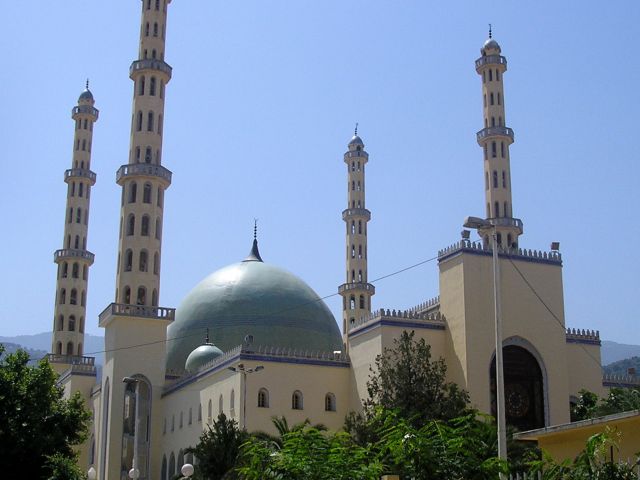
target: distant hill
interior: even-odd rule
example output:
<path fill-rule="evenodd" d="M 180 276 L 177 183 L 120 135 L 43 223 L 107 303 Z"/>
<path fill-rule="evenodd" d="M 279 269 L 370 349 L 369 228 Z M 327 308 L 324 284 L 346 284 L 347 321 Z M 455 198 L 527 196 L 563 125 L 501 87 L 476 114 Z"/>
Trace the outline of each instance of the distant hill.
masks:
<path fill-rule="evenodd" d="M 39 359 L 51 351 L 51 331 L 32 335 L 22 335 L 10 337 L 6 336 L 0 336 L 0 343 L 7 345 L 12 344 L 17 345 L 28 351 L 34 351 L 33 355 L 30 353 L 31 358 Z M 83 351 L 88 354 L 96 357 L 96 363 L 101 365 L 103 362 L 104 354 L 100 353 L 93 355 L 93 352 L 102 352 L 104 349 L 104 337 L 87 334 L 85 334 L 84 345 Z"/>
<path fill-rule="evenodd" d="M 610 341 L 602 341 L 601 352 L 601 362 L 603 366 L 605 366 L 615 362 L 633 357 L 640 357 L 640 345 L 636 345 L 622 344 Z"/>
<path fill-rule="evenodd" d="M 38 363 L 37 362 L 47 354 L 47 352 L 43 350 L 37 350 L 24 347 L 15 343 L 7 342 L 0 342 L 4 345 L 6 354 L 15 353 L 18 349 L 22 349 L 26 351 L 30 358 L 29 364 L 33 365 Z"/>
<path fill-rule="evenodd" d="M 603 367 L 603 369 L 606 374 L 623 375 L 627 375 L 630 368 L 635 368 L 636 375 L 640 375 L 640 356 L 635 356 L 633 357 L 617 361 Z"/>

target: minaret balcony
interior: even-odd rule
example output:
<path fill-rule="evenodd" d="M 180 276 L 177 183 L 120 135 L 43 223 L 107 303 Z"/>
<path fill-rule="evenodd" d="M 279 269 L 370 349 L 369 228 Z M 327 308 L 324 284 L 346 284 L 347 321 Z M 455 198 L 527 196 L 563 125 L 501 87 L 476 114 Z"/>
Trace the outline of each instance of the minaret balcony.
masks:
<path fill-rule="evenodd" d="M 130 78 L 133 78 L 134 74 L 139 71 L 146 70 L 153 70 L 162 72 L 166 74 L 169 79 L 171 78 L 172 74 L 172 67 L 165 62 L 161 60 L 157 59 L 142 59 L 132 62 L 130 69 Z"/>
<path fill-rule="evenodd" d="M 116 173 L 116 182 L 120 185 L 122 185 L 124 180 L 128 177 L 140 176 L 153 177 L 161 180 L 167 186 L 171 184 L 172 172 L 161 165 L 158 165 L 143 163 L 137 164 L 126 164 L 121 166 Z"/>
<path fill-rule="evenodd" d="M 475 62 L 476 71 L 477 70 L 486 65 L 503 65 L 507 66 L 507 60 L 504 56 L 496 55 L 489 55 L 478 58 Z"/>
<path fill-rule="evenodd" d="M 59 249 L 54 252 L 54 262 L 57 264 L 65 260 L 75 260 L 79 259 L 87 261 L 89 265 L 92 265 L 94 261 L 94 254 L 86 250 L 74 249 Z"/>
<path fill-rule="evenodd" d="M 496 217 L 494 218 L 488 218 L 487 221 L 492 225 L 496 227 L 508 228 L 516 230 L 518 234 L 523 234 L 523 223 L 521 219 L 508 217 Z"/>
<path fill-rule="evenodd" d="M 494 126 L 485 128 L 477 132 L 477 141 L 481 146 L 483 141 L 491 137 L 505 137 L 509 139 L 512 144 L 514 140 L 514 133 L 512 129 L 508 127 L 502 126 Z"/>
<path fill-rule="evenodd" d="M 352 291 L 364 291 L 369 293 L 374 296 L 375 292 L 375 286 L 369 283 L 357 282 L 352 283 L 346 283 L 339 286 L 339 294 L 341 294 Z"/>
<path fill-rule="evenodd" d="M 65 171 L 64 180 L 67 184 L 71 179 L 80 178 L 84 178 L 89 180 L 92 187 L 96 181 L 96 173 L 88 169 L 73 168 L 75 169 L 69 169 Z"/>
<path fill-rule="evenodd" d="M 77 365 L 82 365 L 92 367 L 95 365 L 95 357 L 81 356 L 71 355 L 51 354 L 47 354 L 46 358 L 49 363 L 59 363 Z"/>
<path fill-rule="evenodd" d="M 371 218 L 371 214 L 368 209 L 360 208 L 350 208 L 352 209 L 347 209 L 342 212 L 342 216 L 345 221 L 352 217 L 364 217 L 368 222 Z"/>
<path fill-rule="evenodd" d="M 128 304 L 112 303 L 99 314 L 99 325 L 103 325 L 107 323 L 114 317 L 120 316 L 129 317 L 134 317 L 173 321 L 175 318 L 175 308 L 171 308 L 150 306 Z"/>
<path fill-rule="evenodd" d="M 94 107 L 90 105 L 80 105 L 72 108 L 72 117 L 75 121 L 77 115 L 82 114 L 87 114 L 94 117 L 96 121 L 99 115 L 99 110 Z"/>

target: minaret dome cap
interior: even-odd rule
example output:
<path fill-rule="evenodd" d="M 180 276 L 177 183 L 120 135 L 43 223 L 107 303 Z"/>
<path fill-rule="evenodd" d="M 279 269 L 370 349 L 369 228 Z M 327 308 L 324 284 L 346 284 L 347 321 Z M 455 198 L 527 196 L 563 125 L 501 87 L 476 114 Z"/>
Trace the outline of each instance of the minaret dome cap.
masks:
<path fill-rule="evenodd" d="M 357 145 L 364 146 L 364 144 L 361 138 L 356 134 L 351 139 L 348 145 L 350 146 L 353 145 Z"/>
<path fill-rule="evenodd" d="M 78 99 L 79 103 L 81 101 L 93 101 L 94 99 L 92 92 L 87 87 L 80 95 Z"/>
<path fill-rule="evenodd" d="M 485 41 L 485 42 L 481 50 L 483 54 L 487 53 L 491 50 L 496 50 L 498 54 L 502 51 L 498 43 L 495 39 L 491 38 L 490 38 Z"/>

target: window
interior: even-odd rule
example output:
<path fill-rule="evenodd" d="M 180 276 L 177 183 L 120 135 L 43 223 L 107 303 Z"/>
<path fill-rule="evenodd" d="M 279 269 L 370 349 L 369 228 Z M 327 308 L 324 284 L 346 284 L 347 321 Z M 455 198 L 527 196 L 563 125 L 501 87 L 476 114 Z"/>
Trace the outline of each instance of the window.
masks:
<path fill-rule="evenodd" d="M 123 271 L 128 272 L 132 271 L 133 255 L 133 253 L 131 249 L 127 249 L 124 258 L 125 258 L 124 262 Z"/>
<path fill-rule="evenodd" d="M 148 113 L 147 126 L 147 131 L 152 132 L 154 129 L 154 115 L 152 111 L 149 111 Z"/>
<path fill-rule="evenodd" d="M 358 252 L 358 258 L 361 259 L 362 259 L 362 245 L 359 245 Z"/>
<path fill-rule="evenodd" d="M 80 356 L 82 355 L 82 343 L 79 343 L 77 347 L 77 355 Z"/>
<path fill-rule="evenodd" d="M 79 197 L 83 197 L 83 190 L 84 184 L 80 182 L 78 186 L 78 193 Z"/>
<path fill-rule="evenodd" d="M 494 204 L 494 217 L 496 217 L 496 218 L 500 216 L 499 211 L 499 202 L 496 201 Z"/>
<path fill-rule="evenodd" d="M 491 153 L 492 158 L 496 158 L 497 154 L 496 147 L 496 143 L 494 140 L 491 145 L 492 152 Z"/>
<path fill-rule="evenodd" d="M 73 342 L 68 342 L 67 344 L 66 351 L 66 355 L 73 355 Z"/>
<path fill-rule="evenodd" d="M 62 353 L 62 343 L 60 342 L 58 342 L 56 348 L 56 353 L 59 355 L 63 354 Z"/>
<path fill-rule="evenodd" d="M 160 186 L 159 188 L 158 186 L 157 195 L 157 206 L 162 208 L 163 204 L 163 191 Z"/>
<path fill-rule="evenodd" d="M 134 214 L 130 214 L 127 221 L 127 235 L 129 236 L 134 235 L 135 225 L 135 216 Z"/>
<path fill-rule="evenodd" d="M 490 69 L 489 68 L 488 75 L 488 80 L 491 81 L 493 80 L 493 71 Z"/>
<path fill-rule="evenodd" d="M 489 177 L 488 172 L 485 172 L 485 189 L 488 190 L 489 188 Z"/>
<path fill-rule="evenodd" d="M 492 182 L 493 188 L 497 188 L 498 186 L 498 175 L 496 170 L 494 170 L 492 176 Z"/>
<path fill-rule="evenodd" d="M 124 291 L 124 299 L 123 299 L 125 304 L 130 304 L 131 302 L 131 290 L 129 286 L 125 286 Z"/>
<path fill-rule="evenodd" d="M 76 289 L 72 289 L 70 293 L 70 305 L 77 305 L 77 291 Z"/>
<path fill-rule="evenodd" d="M 68 324 L 68 330 L 71 331 L 75 331 L 76 325 L 76 319 L 74 315 L 70 315 L 69 317 Z"/>
<path fill-rule="evenodd" d="M 355 297 L 352 295 L 349 300 L 349 309 L 354 310 L 356 305 Z"/>
<path fill-rule="evenodd" d="M 501 105 L 501 94 L 499 91 L 497 94 L 497 104 L 500 105 Z"/>
<path fill-rule="evenodd" d="M 503 169 L 502 174 L 502 187 L 505 188 L 506 188 L 506 173 Z"/>
<path fill-rule="evenodd" d="M 261 388 L 258 393 L 258 407 L 263 408 L 268 408 L 269 406 L 269 394 L 267 389 L 263 388 Z"/>
<path fill-rule="evenodd" d="M 151 197 L 152 187 L 150 183 L 145 183 L 143 189 L 143 203 L 150 204 L 151 202 Z"/>
<path fill-rule="evenodd" d="M 143 272 L 147 272 L 148 264 L 148 254 L 146 250 L 142 250 L 140 253 L 139 258 L 139 271 Z"/>
<path fill-rule="evenodd" d="M 158 24 L 156 23 L 154 23 L 153 30 L 153 36 L 156 37 L 158 36 Z"/>
<path fill-rule="evenodd" d="M 360 309 L 364 309 L 365 307 L 365 297 L 362 295 L 360 295 L 359 300 L 359 307 Z"/>
<path fill-rule="evenodd" d="M 145 156 L 144 160 L 147 164 L 151 163 L 152 159 L 152 152 L 151 147 L 146 147 L 145 152 Z"/>
<path fill-rule="evenodd" d="M 234 416 L 235 414 L 235 393 L 234 389 L 232 389 L 230 395 L 230 410 L 231 416 Z"/>
<path fill-rule="evenodd" d="M 151 305 L 154 306 L 158 306 L 158 296 L 157 291 L 155 288 L 152 292 L 152 301 Z"/>
<path fill-rule="evenodd" d="M 154 253 L 153 268 L 153 273 L 156 275 L 160 274 L 159 273 L 159 256 L 157 252 Z"/>
<path fill-rule="evenodd" d="M 500 79 L 500 73 L 498 69 L 496 69 L 496 73 L 495 78 L 496 76 L 496 81 L 499 81 Z"/>
<path fill-rule="evenodd" d="M 155 233 L 155 238 L 159 240 L 161 239 L 161 222 L 160 218 L 157 218 L 156 220 Z"/>
<path fill-rule="evenodd" d="M 163 122 L 163 118 L 162 114 L 159 114 L 158 117 L 158 126 L 157 133 L 161 135 L 162 134 Z"/>
<path fill-rule="evenodd" d="M 223 413 L 223 398 L 222 394 L 220 394 L 219 399 L 218 412 L 219 414 Z"/>
<path fill-rule="evenodd" d="M 83 290 L 81 293 L 81 306 L 86 306 L 86 292 Z"/>
<path fill-rule="evenodd" d="M 82 276 L 83 280 L 87 280 L 88 276 L 88 269 L 87 265 L 84 265 L 83 268 L 83 274 Z"/>
<path fill-rule="evenodd" d="M 150 30 L 150 24 L 147 22 L 145 25 L 145 36 L 149 36 Z"/>
<path fill-rule="evenodd" d="M 183 411 L 180 411 L 179 422 L 179 428 L 183 428 Z"/>
<path fill-rule="evenodd" d="M 335 395 L 331 393 L 327 393 L 325 396 L 325 411 L 331 411 L 335 412 L 336 410 L 336 404 Z"/>
<path fill-rule="evenodd" d="M 84 333 L 84 317 L 80 317 L 79 327 L 79 331 L 80 333 Z"/>
<path fill-rule="evenodd" d="M 77 279 L 79 276 L 79 265 L 78 263 L 74 263 L 72 267 L 72 278 Z"/>
<path fill-rule="evenodd" d="M 80 224 L 82 220 L 82 210 L 81 208 L 77 208 L 76 213 L 76 223 Z"/>
<path fill-rule="evenodd" d="M 140 286 L 137 291 L 137 297 L 136 304 L 139 305 L 146 305 L 146 290 L 144 287 Z"/>
<path fill-rule="evenodd" d="M 211 423 L 212 419 L 212 400 L 210 399 L 208 403 L 208 408 L 207 423 Z"/>
<path fill-rule="evenodd" d="M 139 131 L 143 130 L 142 129 L 142 124 L 143 120 L 142 113 L 140 110 L 137 114 L 136 130 Z"/>
<path fill-rule="evenodd" d="M 137 183 L 132 181 L 129 187 L 128 203 L 134 203 L 136 202 L 137 194 Z"/>
<path fill-rule="evenodd" d="M 303 396 L 301 392 L 297 390 L 293 392 L 292 399 L 292 409 L 297 410 L 303 410 Z"/>
<path fill-rule="evenodd" d="M 56 331 L 62 331 L 64 328 L 64 317 L 63 315 L 59 315 L 57 325 Z"/>
<path fill-rule="evenodd" d="M 76 235 L 74 239 L 74 249 L 79 249 L 80 247 L 79 248 L 80 243 L 80 239 L 79 235 Z"/>
<path fill-rule="evenodd" d="M 141 235 L 144 236 L 148 236 L 149 234 L 149 223 L 150 219 L 148 215 L 143 215 L 141 223 Z"/>
<path fill-rule="evenodd" d="M 503 205 L 503 216 L 506 217 L 508 216 L 508 206 L 506 200 Z"/>
<path fill-rule="evenodd" d="M 66 302 L 66 291 L 63 287 L 60 291 L 59 298 L 59 304 L 65 304 Z"/>
<path fill-rule="evenodd" d="M 494 105 L 494 93 L 490 93 L 490 105 Z"/>
<path fill-rule="evenodd" d="M 361 234 L 362 234 L 362 222 L 360 219 L 358 222 L 358 233 Z"/>
<path fill-rule="evenodd" d="M 505 158 L 505 147 L 504 142 L 501 142 L 501 157 L 504 158 Z"/>
<path fill-rule="evenodd" d="M 155 77 L 151 77 L 150 82 L 150 93 L 148 93 L 152 96 L 155 96 L 156 94 L 156 79 Z M 156 25 L 157 27 L 157 24 Z"/>
<path fill-rule="evenodd" d="M 491 126 L 494 127 L 496 126 L 495 117 L 491 117 Z"/>
<path fill-rule="evenodd" d="M 202 406 L 200 403 L 198 407 L 198 412 L 197 421 L 200 422 L 202 421 Z"/>
<path fill-rule="evenodd" d="M 143 75 L 140 79 L 139 84 L 138 94 L 140 95 L 144 95 L 145 85 L 145 78 Z"/>

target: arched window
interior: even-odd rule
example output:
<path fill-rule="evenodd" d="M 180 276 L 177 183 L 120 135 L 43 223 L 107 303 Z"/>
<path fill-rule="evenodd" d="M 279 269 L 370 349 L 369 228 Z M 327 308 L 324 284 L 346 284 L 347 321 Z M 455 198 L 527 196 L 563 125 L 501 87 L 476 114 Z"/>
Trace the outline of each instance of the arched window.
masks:
<path fill-rule="evenodd" d="M 141 235 L 144 236 L 148 236 L 149 234 L 149 223 L 150 219 L 148 215 L 143 215 L 141 223 Z"/>
<path fill-rule="evenodd" d="M 147 131 L 152 132 L 154 129 L 154 113 L 151 111 L 148 112 L 147 127 Z"/>
<path fill-rule="evenodd" d="M 498 69 L 496 69 L 496 81 L 499 81 L 500 79 L 500 73 Z"/>
<path fill-rule="evenodd" d="M 56 348 L 56 352 L 58 355 L 62 355 L 62 342 L 58 342 Z"/>
<path fill-rule="evenodd" d="M 490 105 L 494 105 L 494 93 L 490 93 Z"/>
<path fill-rule="evenodd" d="M 218 412 L 219 414 L 223 413 L 223 398 L 222 394 L 220 394 L 219 399 Z"/>
<path fill-rule="evenodd" d="M 144 95 L 145 87 L 145 78 L 143 75 L 140 79 L 139 84 L 139 89 L 138 94 L 140 95 Z"/>
<path fill-rule="evenodd" d="M 159 8 L 160 0 L 155 0 L 155 10 L 158 11 L 159 11 Z"/>
<path fill-rule="evenodd" d="M 83 265 L 83 274 L 82 276 L 83 280 L 87 280 L 88 276 L 88 270 L 87 265 Z"/>
<path fill-rule="evenodd" d="M 192 419 L 192 407 L 189 407 L 188 421 L 188 425 L 191 425 L 193 420 Z"/>
<path fill-rule="evenodd" d="M 353 220 L 351 223 L 351 233 L 354 234 L 355 234 L 355 223 Z"/>
<path fill-rule="evenodd" d="M 127 249 L 125 252 L 124 259 L 124 264 L 123 269 L 126 273 L 132 271 L 133 257 L 133 253 L 131 249 Z"/>
<path fill-rule="evenodd" d="M 496 201 L 494 204 L 494 217 L 496 217 L 496 218 L 500 216 L 499 209 L 499 202 Z"/>
<path fill-rule="evenodd" d="M 209 423 L 209 425 L 212 421 L 212 400 L 210 399 L 208 403 L 208 408 L 207 423 Z"/>
<path fill-rule="evenodd" d="M 269 393 L 267 389 L 263 388 L 261 388 L 258 393 L 258 407 L 263 408 L 268 408 L 269 406 Z"/>
<path fill-rule="evenodd" d="M 507 237 L 508 247 L 512 247 L 512 235 L 510 234 L 509 233 Z"/>
<path fill-rule="evenodd" d="M 59 315 L 57 325 L 56 331 L 63 331 L 64 327 L 64 317 L 63 315 Z"/>
<path fill-rule="evenodd" d="M 67 223 L 72 223 L 73 213 L 73 208 L 69 208 L 69 210 L 67 218 Z"/>
<path fill-rule="evenodd" d="M 74 249 L 79 249 L 80 243 L 80 239 L 79 235 L 76 235 L 74 239 Z"/>
<path fill-rule="evenodd" d="M 81 208 L 77 208 L 76 213 L 76 223 L 80 224 L 82 221 L 82 210 Z"/>
<path fill-rule="evenodd" d="M 143 272 L 147 272 L 148 266 L 148 252 L 145 250 L 141 250 L 139 256 L 139 271 Z"/>
<path fill-rule="evenodd" d="M 66 355 L 73 355 L 73 342 L 68 342 L 66 348 Z"/>
<path fill-rule="evenodd" d="M 137 297 L 136 304 L 139 305 L 146 305 L 146 291 L 145 287 L 141 286 L 139 286 L 137 292 Z"/>
<path fill-rule="evenodd" d="M 164 98 L 164 83 L 161 79 L 160 84 L 160 98 Z"/>
<path fill-rule="evenodd" d="M 136 202 L 137 194 L 137 183 L 135 182 L 131 182 L 129 188 L 128 204 L 129 203 L 134 203 Z"/>
<path fill-rule="evenodd" d="M 70 305 L 77 305 L 77 291 L 76 289 L 72 289 L 70 292 Z"/>
<path fill-rule="evenodd" d="M 153 36 L 156 37 L 158 36 L 158 25 L 156 21 L 153 26 Z"/>
<path fill-rule="evenodd" d="M 161 221 L 159 217 L 156 219 L 155 232 L 155 238 L 159 240 L 161 239 Z"/>
<path fill-rule="evenodd" d="M 163 204 L 163 191 L 160 186 L 159 188 L 158 186 L 157 195 L 157 206 L 162 208 Z"/>
<path fill-rule="evenodd" d="M 127 233 L 126 231 L 127 236 L 129 236 L 134 235 L 135 227 L 135 215 L 131 213 L 128 217 L 127 222 Z"/>
<path fill-rule="evenodd" d="M 496 170 L 495 169 L 492 173 L 492 182 L 493 188 L 497 188 L 498 186 L 498 175 Z"/>
<path fill-rule="evenodd" d="M 83 197 L 83 193 L 84 184 L 80 182 L 78 186 L 78 193 L 79 197 Z"/>
<path fill-rule="evenodd" d="M 158 294 L 156 289 L 155 288 L 152 292 L 152 301 L 151 305 L 154 306 L 158 306 Z"/>
<path fill-rule="evenodd" d="M 84 317 L 80 317 L 79 327 L 79 331 L 80 333 L 84 333 Z"/>
<path fill-rule="evenodd" d="M 170 456 L 168 477 L 171 479 L 175 476 L 177 472 L 176 471 L 175 457 L 173 451 Z"/>
<path fill-rule="evenodd" d="M 59 298 L 59 304 L 65 304 L 66 302 L 66 291 L 63 287 L 60 291 Z"/>
<path fill-rule="evenodd" d="M 198 407 L 198 414 L 197 418 L 198 422 L 201 422 L 202 420 L 202 407 L 201 402 Z"/>
<path fill-rule="evenodd" d="M 60 266 L 60 277 L 63 278 L 67 278 L 68 274 L 68 264 L 67 262 L 63 262 Z"/>
<path fill-rule="evenodd" d="M 148 21 L 145 25 L 145 36 L 149 36 L 150 30 L 150 25 Z"/>
<path fill-rule="evenodd" d="M 136 130 L 139 131 L 143 130 L 142 129 L 143 116 L 141 111 L 140 110 L 137 114 Z"/>
<path fill-rule="evenodd" d="M 76 319 L 74 315 L 70 315 L 68 321 L 68 330 L 71 331 L 75 331 L 76 327 Z"/>
<path fill-rule="evenodd" d="M 82 151 L 86 151 L 86 139 L 83 139 L 82 142 Z"/>
<path fill-rule="evenodd" d="M 358 282 L 362 282 L 363 281 L 362 270 L 359 270 L 358 273 Z"/>
<path fill-rule="evenodd" d="M 303 396 L 301 392 L 297 390 L 293 392 L 292 397 L 292 409 L 297 410 L 303 410 Z"/>
<path fill-rule="evenodd" d="M 503 170 L 502 173 L 502 187 L 505 188 L 506 188 L 506 171 Z"/>
<path fill-rule="evenodd" d="M 155 77 L 151 77 L 150 82 L 150 94 L 151 96 L 155 96 L 156 94 L 156 79 Z M 157 24 L 156 25 L 157 27 Z"/>
<path fill-rule="evenodd" d="M 75 196 L 75 182 L 71 182 L 70 186 L 69 184 L 70 196 L 73 197 Z"/>
<path fill-rule="evenodd" d="M 485 172 L 485 189 L 488 190 L 489 188 L 489 177 L 488 172 Z"/>
<path fill-rule="evenodd" d="M 355 270 L 352 270 L 351 273 L 351 282 L 354 283 L 355 283 Z"/>
<path fill-rule="evenodd" d="M 505 147 L 504 142 L 501 142 L 501 157 L 504 158 L 505 158 Z"/>
<path fill-rule="evenodd" d="M 490 68 L 488 71 L 488 80 L 491 81 L 493 80 L 493 72 Z"/>
<path fill-rule="evenodd" d="M 506 200 L 503 204 L 503 215 L 504 217 L 508 217 L 508 212 L 507 203 Z"/>
<path fill-rule="evenodd" d="M 487 218 L 490 218 L 491 217 L 490 210 L 490 205 L 488 202 L 486 205 L 486 214 Z"/>
<path fill-rule="evenodd" d="M 123 299 L 125 304 L 130 304 L 131 300 L 131 290 L 129 286 L 125 286 L 124 291 L 124 297 Z"/>
<path fill-rule="evenodd" d="M 360 219 L 358 222 L 358 233 L 361 234 L 362 234 L 362 222 Z"/>
<path fill-rule="evenodd" d="M 359 307 L 360 309 L 364 309 L 365 307 L 365 297 L 362 295 L 360 295 L 359 300 Z"/>
<path fill-rule="evenodd" d="M 72 267 L 72 278 L 76 279 L 79 278 L 79 265 L 78 263 L 74 263 Z"/>
<path fill-rule="evenodd" d="M 77 347 L 77 354 L 78 356 L 82 356 L 83 347 L 82 344 L 83 343 L 79 343 Z"/>
<path fill-rule="evenodd" d="M 145 151 L 145 155 L 144 162 L 148 164 L 151 163 L 152 159 L 152 152 L 151 147 L 146 147 Z"/>
<path fill-rule="evenodd" d="M 325 411 L 330 411 L 335 412 L 336 410 L 336 402 L 335 395 L 332 393 L 327 393 L 325 396 Z"/>
<path fill-rule="evenodd" d="M 353 310 L 357 307 L 356 306 L 355 296 L 351 295 L 349 301 L 349 309 Z"/>
<path fill-rule="evenodd" d="M 501 105 L 501 94 L 499 91 L 497 94 L 497 104 L 500 105 Z"/>
<path fill-rule="evenodd" d="M 83 290 L 81 293 L 81 306 L 86 306 L 86 292 Z"/>
<path fill-rule="evenodd" d="M 167 475 L 167 462 L 166 455 L 163 455 L 161 467 L 161 480 L 168 480 Z"/>
<path fill-rule="evenodd" d="M 495 117 L 491 117 L 491 126 L 494 127 L 496 126 Z"/>
<path fill-rule="evenodd" d="M 159 274 L 159 256 L 157 252 L 154 253 L 153 268 L 153 273 L 157 275 Z"/>
<path fill-rule="evenodd" d="M 163 118 L 162 114 L 159 114 L 158 117 L 158 126 L 157 133 L 161 135 L 162 134 L 163 124 Z"/>
<path fill-rule="evenodd" d="M 496 158 L 497 154 L 496 147 L 496 143 L 494 140 L 491 145 L 492 155 L 491 153 L 492 158 Z"/>
<path fill-rule="evenodd" d="M 179 422 L 179 428 L 183 428 L 183 411 L 180 411 Z M 179 465 L 183 465 L 182 464 L 179 459 Z"/>

